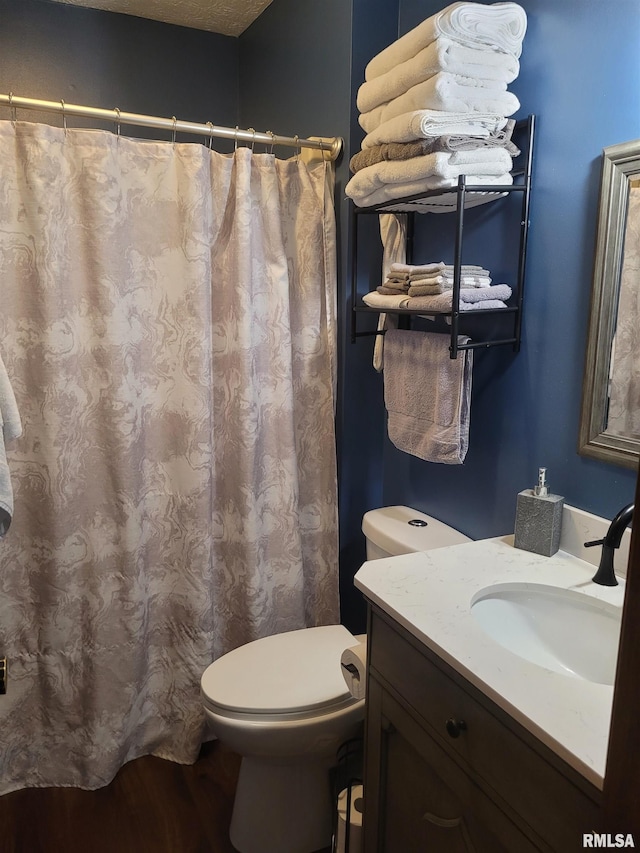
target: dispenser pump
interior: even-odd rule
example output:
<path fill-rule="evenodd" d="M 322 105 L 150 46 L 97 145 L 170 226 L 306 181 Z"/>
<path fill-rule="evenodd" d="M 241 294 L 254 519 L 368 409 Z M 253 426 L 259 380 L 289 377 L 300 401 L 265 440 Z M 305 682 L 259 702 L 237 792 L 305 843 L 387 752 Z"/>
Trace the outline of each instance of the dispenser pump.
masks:
<path fill-rule="evenodd" d="M 520 492 L 517 497 L 514 544 L 517 548 L 546 556 L 552 556 L 559 549 L 564 498 L 550 493 L 546 478 L 547 468 L 541 467 L 538 472 L 538 483 L 533 488 Z"/>
<path fill-rule="evenodd" d="M 546 483 L 546 468 L 539 468 L 538 480 L 538 484 L 534 488 L 534 494 L 537 496 L 548 496 L 548 487 Z"/>

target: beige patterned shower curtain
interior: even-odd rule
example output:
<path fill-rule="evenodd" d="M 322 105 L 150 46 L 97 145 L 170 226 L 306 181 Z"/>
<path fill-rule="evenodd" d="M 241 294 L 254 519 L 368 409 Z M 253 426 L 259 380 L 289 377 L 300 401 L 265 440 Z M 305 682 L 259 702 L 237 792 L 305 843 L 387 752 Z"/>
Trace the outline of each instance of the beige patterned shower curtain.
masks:
<path fill-rule="evenodd" d="M 24 122 L 0 122 L 0 348 L 17 400 L 24 432 L 7 454 L 16 499 L 13 523 L 0 545 L 0 650 L 9 658 L 9 690 L 0 700 L 0 794 L 20 787 L 69 785 L 92 788 L 108 783 L 125 761 L 149 753 L 183 762 L 194 761 L 204 732 L 198 678 L 212 659 L 238 645 L 267 634 L 338 621 L 337 528 L 334 423 L 335 339 L 335 236 L 331 164 L 284 160 L 243 148 L 224 156 L 202 145 L 136 141 L 101 131 L 67 130 Z"/>

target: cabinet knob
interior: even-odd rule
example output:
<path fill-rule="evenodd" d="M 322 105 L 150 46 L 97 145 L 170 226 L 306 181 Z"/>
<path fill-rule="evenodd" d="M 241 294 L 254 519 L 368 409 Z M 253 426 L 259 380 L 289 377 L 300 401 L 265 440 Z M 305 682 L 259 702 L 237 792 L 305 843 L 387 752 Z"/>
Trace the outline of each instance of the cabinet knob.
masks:
<path fill-rule="evenodd" d="M 467 730 L 467 726 L 465 720 L 461 720 L 451 717 L 446 721 L 445 726 L 448 733 L 450 737 L 455 738 L 459 737 L 460 733 Z"/>

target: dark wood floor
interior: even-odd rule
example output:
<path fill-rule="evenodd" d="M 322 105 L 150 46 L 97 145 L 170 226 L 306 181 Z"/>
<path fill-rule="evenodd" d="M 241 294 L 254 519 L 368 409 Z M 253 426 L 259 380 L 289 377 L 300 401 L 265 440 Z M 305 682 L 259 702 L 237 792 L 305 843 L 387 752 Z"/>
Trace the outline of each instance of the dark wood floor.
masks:
<path fill-rule="evenodd" d="M 241 759 L 216 741 L 203 745 L 198 761 L 189 767 L 150 756 L 140 758 L 125 765 L 109 785 L 94 791 L 66 788 L 27 789 L 0 796 L 0 853 L 236 853 L 228 838 L 233 801 Z"/>
<path fill-rule="evenodd" d="M 204 745 L 198 761 L 193 766 L 184 766 L 150 756 L 131 761 L 121 769 L 111 784 L 94 792 L 68 788 L 24 789 L 0 797 L 0 852 L 5 853 L 234 853 L 234 849 L 227 837 L 240 758 L 215 741 Z"/>

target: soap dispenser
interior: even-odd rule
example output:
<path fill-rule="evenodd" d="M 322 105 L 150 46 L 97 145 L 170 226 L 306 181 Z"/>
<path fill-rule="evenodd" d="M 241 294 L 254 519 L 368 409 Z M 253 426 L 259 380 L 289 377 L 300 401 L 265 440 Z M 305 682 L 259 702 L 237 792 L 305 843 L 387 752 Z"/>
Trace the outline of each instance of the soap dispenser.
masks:
<path fill-rule="evenodd" d="M 539 468 L 538 485 L 531 489 L 524 490 L 517 495 L 514 544 L 517 548 L 550 557 L 559 550 L 564 498 L 550 493 L 546 480 L 546 468 Z"/>

